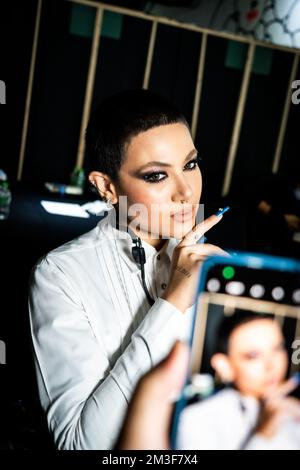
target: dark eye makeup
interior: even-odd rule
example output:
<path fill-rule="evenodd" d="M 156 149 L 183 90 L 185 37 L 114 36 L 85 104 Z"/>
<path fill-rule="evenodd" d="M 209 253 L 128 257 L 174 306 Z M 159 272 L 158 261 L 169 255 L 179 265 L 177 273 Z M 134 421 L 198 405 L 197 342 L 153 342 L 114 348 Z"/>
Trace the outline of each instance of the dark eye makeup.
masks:
<path fill-rule="evenodd" d="M 167 178 L 167 173 L 164 171 L 160 171 L 158 172 L 151 172 L 143 174 L 142 177 L 143 180 L 149 183 L 159 183 L 163 181 Z M 185 165 L 184 169 L 187 171 L 192 171 L 196 169 L 198 164 L 198 167 L 202 159 L 198 156 L 191 160 Z"/>

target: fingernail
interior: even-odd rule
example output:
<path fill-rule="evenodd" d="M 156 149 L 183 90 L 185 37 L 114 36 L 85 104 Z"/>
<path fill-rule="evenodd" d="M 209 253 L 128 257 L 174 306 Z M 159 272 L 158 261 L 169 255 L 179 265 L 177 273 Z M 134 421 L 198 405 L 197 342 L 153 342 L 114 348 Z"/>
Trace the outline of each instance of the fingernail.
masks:
<path fill-rule="evenodd" d="M 218 217 L 219 217 L 226 213 L 230 208 L 228 205 L 227 207 L 223 208 L 219 208 L 217 212 L 214 214 Z"/>
<path fill-rule="evenodd" d="M 298 383 L 296 384 L 300 384 L 300 372 L 296 372 L 298 373 L 293 374 L 292 379 L 296 382 Z"/>

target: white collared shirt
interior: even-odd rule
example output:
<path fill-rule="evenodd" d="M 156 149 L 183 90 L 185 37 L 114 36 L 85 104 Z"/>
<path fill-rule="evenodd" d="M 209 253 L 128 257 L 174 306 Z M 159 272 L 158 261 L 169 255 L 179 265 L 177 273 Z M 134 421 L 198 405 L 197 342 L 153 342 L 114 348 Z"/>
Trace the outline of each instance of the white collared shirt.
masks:
<path fill-rule="evenodd" d="M 132 393 L 140 377 L 162 359 L 170 350 L 176 339 L 187 340 L 190 333 L 193 305 L 184 314 L 167 301 L 160 297 L 168 281 L 170 264 L 174 247 L 179 241 L 170 238 L 159 253 L 149 243 L 143 242 L 146 255 L 145 273 L 148 290 L 156 303 L 150 308 L 142 286 L 140 271 L 131 254 L 132 240 L 128 233 L 116 229 L 113 224 L 113 210 L 93 230 L 52 251 L 38 262 L 33 271 L 30 284 L 29 305 L 30 320 L 40 400 L 47 415 L 48 426 L 59 449 L 109 449 L 114 446 Z"/>
<path fill-rule="evenodd" d="M 264 438 L 259 435 L 253 433 L 257 423 L 260 409 L 258 401 L 254 398 L 249 396 L 242 396 L 237 390 L 231 389 L 226 389 L 203 401 L 187 406 L 183 411 L 180 417 L 177 438 L 177 448 L 181 450 L 243 450 L 300 450 L 300 424 L 297 420 L 287 419 L 276 434 L 270 439 Z"/>

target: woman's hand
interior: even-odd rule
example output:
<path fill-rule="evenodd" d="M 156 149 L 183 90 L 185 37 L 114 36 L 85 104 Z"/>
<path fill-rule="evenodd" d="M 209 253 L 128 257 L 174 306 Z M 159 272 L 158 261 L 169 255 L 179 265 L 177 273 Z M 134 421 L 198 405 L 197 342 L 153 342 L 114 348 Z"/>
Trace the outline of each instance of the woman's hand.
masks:
<path fill-rule="evenodd" d="M 294 378 L 291 378 L 267 396 L 263 402 L 261 414 L 256 433 L 266 439 L 269 439 L 275 436 L 286 419 L 291 419 L 300 421 L 300 400 L 296 398 L 287 396 L 292 391 L 297 387 L 298 383 Z"/>
<path fill-rule="evenodd" d="M 197 242 L 205 233 L 222 219 L 222 216 L 214 215 L 197 225 L 189 232 L 184 236 L 180 243 L 176 246 L 174 250 L 171 264 L 170 275 L 167 287 L 162 297 L 184 313 L 186 309 L 192 305 L 195 293 L 196 285 L 198 277 L 199 268 L 206 258 L 211 255 L 228 255 L 228 253 L 215 245 L 207 244 L 197 244 Z"/>
<path fill-rule="evenodd" d="M 189 351 L 188 346 L 180 342 L 176 342 L 168 356 L 159 364 L 142 378 L 137 387 L 129 406 L 126 418 L 119 438 L 115 448 L 120 450 L 145 450 L 149 449 L 154 450 L 165 450 L 170 448 L 169 438 L 169 434 L 173 404 L 173 398 L 178 395 L 185 380 L 188 365 Z"/>

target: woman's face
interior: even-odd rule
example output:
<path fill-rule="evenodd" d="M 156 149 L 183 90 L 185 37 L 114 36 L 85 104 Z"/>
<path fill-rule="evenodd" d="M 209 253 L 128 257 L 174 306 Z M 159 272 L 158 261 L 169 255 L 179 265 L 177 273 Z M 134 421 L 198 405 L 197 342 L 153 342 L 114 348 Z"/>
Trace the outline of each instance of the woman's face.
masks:
<path fill-rule="evenodd" d="M 180 239 L 195 226 L 195 220 L 202 189 L 202 182 L 201 173 L 196 159 L 197 153 L 188 128 L 183 123 L 176 123 L 152 128 L 133 137 L 127 147 L 125 160 L 120 169 L 117 188 L 118 196 L 127 196 L 128 214 L 128 220 L 138 222 L 138 233 L 140 237 L 147 240 L 153 245 L 157 246 L 157 239 L 174 237 Z"/>
<path fill-rule="evenodd" d="M 279 324 L 275 321 L 267 319 L 258 319 L 237 327 L 233 332 L 229 341 L 229 345 L 228 358 L 233 376 L 233 381 L 242 394 L 253 396 L 259 399 L 263 398 L 266 394 L 283 381 L 286 375 L 288 367 L 288 358 L 284 343 L 284 339 Z"/>

